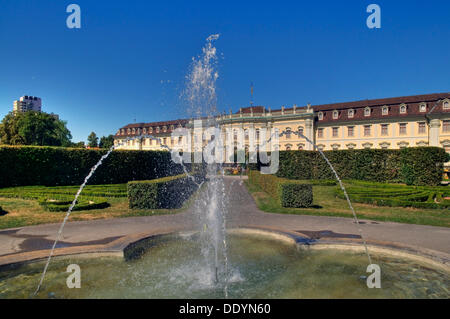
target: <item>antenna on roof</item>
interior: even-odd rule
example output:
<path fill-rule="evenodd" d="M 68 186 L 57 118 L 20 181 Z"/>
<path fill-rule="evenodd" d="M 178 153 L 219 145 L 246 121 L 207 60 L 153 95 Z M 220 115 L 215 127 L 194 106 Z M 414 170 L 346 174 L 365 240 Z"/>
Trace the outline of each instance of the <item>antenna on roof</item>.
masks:
<path fill-rule="evenodd" d="M 251 88 L 250 86 L 251 95 L 250 106 L 253 106 L 253 95 L 254 89 L 253 82 L 251 82 Z"/>

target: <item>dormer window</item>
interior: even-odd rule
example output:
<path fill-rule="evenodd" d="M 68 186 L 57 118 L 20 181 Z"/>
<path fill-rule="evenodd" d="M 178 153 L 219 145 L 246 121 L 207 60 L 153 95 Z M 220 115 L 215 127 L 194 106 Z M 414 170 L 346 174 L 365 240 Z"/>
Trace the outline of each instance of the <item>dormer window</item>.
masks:
<path fill-rule="evenodd" d="M 318 118 L 319 120 L 323 120 L 324 115 L 323 112 L 319 112 L 318 114 Z"/>
<path fill-rule="evenodd" d="M 388 115 L 389 111 L 389 110 L 388 106 L 383 106 L 382 109 L 382 115 Z"/>
<path fill-rule="evenodd" d="M 147 134 L 147 130 L 144 126 L 143 130 L 143 134 Z"/>
<path fill-rule="evenodd" d="M 136 133 L 136 129 L 134 128 L 132 128 L 132 134 L 135 134 Z"/>
<path fill-rule="evenodd" d="M 129 127 L 127 130 L 128 135 L 129 134 L 131 134 L 131 129 Z"/>
<path fill-rule="evenodd" d="M 419 106 L 419 111 L 422 112 L 426 112 L 427 105 L 425 104 L 427 103 L 421 103 Z"/>
<path fill-rule="evenodd" d="M 151 127 L 149 127 L 148 130 L 149 133 L 152 133 L 153 132 L 153 128 Z"/>
<path fill-rule="evenodd" d="M 163 126 L 163 132 L 167 132 L 167 126 Z"/>
<path fill-rule="evenodd" d="M 366 107 L 364 110 L 364 116 L 368 117 L 369 116 L 371 115 L 371 111 L 370 107 Z"/>
<path fill-rule="evenodd" d="M 406 114 L 407 112 L 407 106 L 405 104 L 401 104 L 400 107 L 400 114 Z"/>
<path fill-rule="evenodd" d="M 444 100 L 443 105 L 443 109 L 448 110 L 446 109 L 450 109 L 450 101 L 447 99 L 448 100 Z"/>
<path fill-rule="evenodd" d="M 125 130 L 123 129 L 121 129 L 121 134 L 124 135 L 125 134 Z"/>
<path fill-rule="evenodd" d="M 140 131 L 141 131 L 139 127 L 137 130 L 137 134 L 140 135 Z"/>
<path fill-rule="evenodd" d="M 170 128 L 173 132 L 174 129 L 174 125 L 171 125 Z"/>
<path fill-rule="evenodd" d="M 354 109 L 350 109 L 349 111 L 348 109 L 348 118 L 353 118 L 355 113 Z"/>
<path fill-rule="evenodd" d="M 156 127 L 156 133 L 159 133 L 160 131 L 160 127 Z"/>
<path fill-rule="evenodd" d="M 333 114 L 333 119 L 338 119 L 339 115 L 339 111 L 335 110 L 334 110 L 332 114 Z"/>

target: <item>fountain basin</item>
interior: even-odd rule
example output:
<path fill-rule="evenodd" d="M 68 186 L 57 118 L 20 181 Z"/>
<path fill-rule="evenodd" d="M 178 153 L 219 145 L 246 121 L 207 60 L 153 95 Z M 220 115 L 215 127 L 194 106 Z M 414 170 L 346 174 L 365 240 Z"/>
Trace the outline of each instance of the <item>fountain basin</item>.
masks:
<path fill-rule="evenodd" d="M 381 266 L 381 289 L 368 289 L 366 283 L 367 257 L 358 245 L 332 243 L 307 245 L 298 243 L 294 237 L 280 233 L 249 229 L 230 230 L 228 237 L 228 270 L 220 269 L 219 282 L 215 282 L 214 269 L 203 255 L 198 233 L 179 233 L 157 236 L 129 245 L 124 251 L 124 257 L 77 255 L 56 257 L 51 263 L 43 286 L 37 297 L 42 298 L 223 298 L 225 288 L 229 298 L 449 298 L 450 273 L 448 266 L 423 257 L 413 258 L 407 253 L 401 253 L 388 248 L 370 249 L 373 261 Z M 0 275 L 0 298 L 29 298 L 35 289 L 43 268 L 43 260 L 4 268 Z M 81 269 L 81 289 L 67 289 L 66 280 L 69 275 L 65 270 L 69 264 L 78 264 Z"/>

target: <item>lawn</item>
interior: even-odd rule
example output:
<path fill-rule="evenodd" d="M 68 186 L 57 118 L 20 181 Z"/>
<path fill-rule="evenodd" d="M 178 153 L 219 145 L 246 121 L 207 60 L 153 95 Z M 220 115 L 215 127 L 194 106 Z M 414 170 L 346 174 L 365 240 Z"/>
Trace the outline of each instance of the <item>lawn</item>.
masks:
<path fill-rule="evenodd" d="M 78 189 L 78 186 L 64 186 L 56 187 L 34 186 L 7 188 L 0 189 L 0 229 L 50 223 L 61 223 L 69 205 L 67 202 L 72 202 Z M 147 210 L 129 209 L 126 191 L 127 184 L 116 184 L 112 185 L 87 185 L 81 194 L 79 203 L 107 203 L 107 207 L 98 209 L 94 206 L 81 210 L 73 211 L 69 218 L 69 221 L 76 221 L 138 216 L 146 216 L 177 213 L 182 211 L 188 207 L 191 200 L 186 202 L 183 208 L 168 210 L 164 209 L 152 210 Z M 58 211 L 51 211 L 45 202 L 50 200 L 52 204 L 60 201 L 65 205 L 52 205 L 57 208 L 64 207 Z"/>
<path fill-rule="evenodd" d="M 257 185 L 247 180 L 246 185 L 260 209 L 266 212 L 290 214 L 345 217 L 354 218 L 346 200 L 337 197 L 338 190 L 338 186 L 331 186 L 313 185 L 313 191 L 314 199 L 313 208 L 285 208 L 280 205 L 279 201 L 265 192 Z M 435 209 L 413 208 L 378 206 L 367 204 L 352 202 L 353 206 L 357 214 L 358 218 L 374 220 L 437 226 L 450 227 L 450 209 Z M 352 186 L 351 181 L 346 181 L 343 185 Z M 303 182 L 309 183 L 307 180 Z"/>

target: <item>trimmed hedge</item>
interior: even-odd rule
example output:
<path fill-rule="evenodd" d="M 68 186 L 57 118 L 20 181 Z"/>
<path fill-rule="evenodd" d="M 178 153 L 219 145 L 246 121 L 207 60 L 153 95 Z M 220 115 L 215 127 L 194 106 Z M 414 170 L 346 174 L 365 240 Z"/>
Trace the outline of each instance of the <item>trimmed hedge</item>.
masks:
<path fill-rule="evenodd" d="M 450 209 L 450 200 L 445 200 L 444 197 L 450 197 L 450 189 L 444 187 L 414 186 L 410 186 L 386 184 L 356 181 L 349 181 L 346 190 L 351 200 L 355 202 L 370 204 L 381 206 L 402 207 L 427 208 L 434 209 Z M 336 192 L 337 197 L 345 199 L 343 191 L 339 189 Z"/>
<path fill-rule="evenodd" d="M 254 170 L 250 170 L 248 174 L 249 182 L 257 185 L 272 197 L 278 200 L 283 207 L 308 207 L 312 205 L 313 200 L 312 185 L 316 184 L 321 185 L 336 185 L 336 183 L 332 181 L 312 181 L 308 184 L 305 184 L 299 181 L 296 181 L 280 178 L 274 175 L 264 174 Z"/>
<path fill-rule="evenodd" d="M 55 186 L 62 185 L 81 185 L 91 169 L 107 151 L 57 147 L 25 146 L 0 146 L 0 187 L 35 185 Z M 96 171 L 90 180 L 88 184 L 117 184 L 135 180 L 149 180 L 183 173 L 182 166 L 174 163 L 169 152 L 165 151 L 133 151 L 115 150 L 110 155 Z"/>
<path fill-rule="evenodd" d="M 284 207 L 291 207 L 295 208 L 306 207 L 310 207 L 313 202 L 313 196 L 312 185 L 305 184 L 289 183 L 279 183 L 279 194 L 281 205 Z"/>
<path fill-rule="evenodd" d="M 95 199 L 91 200 L 77 201 L 77 202 L 72 211 L 92 210 L 95 209 L 103 209 L 108 207 L 111 205 L 104 199 Z M 66 212 L 69 208 L 73 201 L 71 201 L 45 199 L 38 202 L 46 210 L 52 212 Z"/>
<path fill-rule="evenodd" d="M 133 181 L 128 183 L 127 189 L 129 204 L 129 208 L 134 209 L 172 209 L 181 208 L 183 204 L 199 187 L 192 180 L 192 179 L 184 174 L 180 175 L 145 181 Z"/>
<path fill-rule="evenodd" d="M 444 163 L 450 160 L 450 156 L 443 148 L 433 147 L 418 147 L 398 150 L 369 149 L 355 150 L 323 151 L 331 163 L 341 179 L 348 179 L 381 182 L 401 182 L 410 185 L 439 185 L 442 179 Z M 319 180 L 332 180 L 336 177 L 318 151 L 280 151 L 280 162 L 279 169 L 276 175 L 283 178 L 302 180 L 314 179 Z M 260 170 L 261 164 L 253 164 L 251 168 Z"/>

